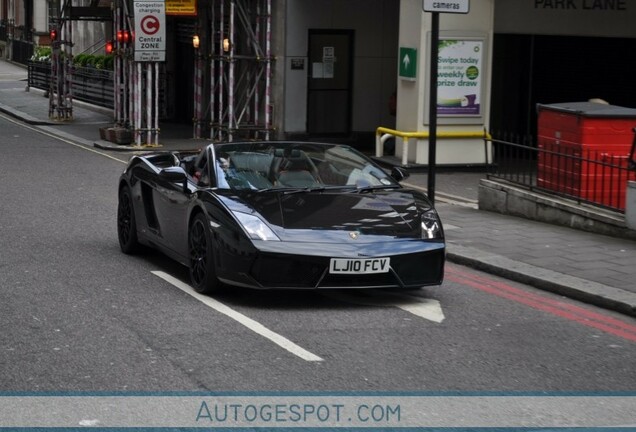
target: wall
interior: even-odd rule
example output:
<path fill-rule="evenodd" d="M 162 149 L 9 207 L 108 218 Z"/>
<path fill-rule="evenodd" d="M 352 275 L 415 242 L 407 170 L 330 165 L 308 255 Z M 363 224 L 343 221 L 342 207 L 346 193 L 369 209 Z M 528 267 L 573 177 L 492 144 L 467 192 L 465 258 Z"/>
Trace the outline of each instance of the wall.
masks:
<path fill-rule="evenodd" d="M 396 121 L 389 115 L 387 105 L 389 97 L 395 88 L 397 69 L 396 70 L 399 0 L 286 0 L 286 20 L 284 57 L 277 59 L 285 64 L 285 105 L 284 128 L 287 133 L 304 133 L 306 129 L 307 103 L 307 70 L 308 29 L 351 29 L 355 30 L 353 101 L 352 131 L 373 132 L 378 126 L 392 124 Z M 304 58 L 305 70 L 291 70 L 291 59 Z"/>
<path fill-rule="evenodd" d="M 617 37 L 636 37 L 636 2 L 631 0 L 497 0 L 495 11 L 495 32 L 500 33 L 582 36 Z"/>
<path fill-rule="evenodd" d="M 506 182 L 495 179 L 481 179 L 478 192 L 479 209 L 498 213 L 511 215 L 595 233 L 636 240 L 636 231 L 627 225 L 623 214 L 590 206 L 583 206 L 574 201 L 517 187 Z"/>

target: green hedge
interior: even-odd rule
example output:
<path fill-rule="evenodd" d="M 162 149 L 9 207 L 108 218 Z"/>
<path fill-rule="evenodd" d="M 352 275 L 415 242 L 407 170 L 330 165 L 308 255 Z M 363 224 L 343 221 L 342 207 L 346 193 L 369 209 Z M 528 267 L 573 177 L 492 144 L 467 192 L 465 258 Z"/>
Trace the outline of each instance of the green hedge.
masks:
<path fill-rule="evenodd" d="M 73 57 L 73 64 L 77 67 L 93 67 L 97 69 L 113 70 L 114 66 L 114 55 L 105 55 L 81 53 Z M 30 60 L 37 61 L 50 61 L 52 51 L 50 46 L 38 46 L 34 48 L 34 53 Z"/>

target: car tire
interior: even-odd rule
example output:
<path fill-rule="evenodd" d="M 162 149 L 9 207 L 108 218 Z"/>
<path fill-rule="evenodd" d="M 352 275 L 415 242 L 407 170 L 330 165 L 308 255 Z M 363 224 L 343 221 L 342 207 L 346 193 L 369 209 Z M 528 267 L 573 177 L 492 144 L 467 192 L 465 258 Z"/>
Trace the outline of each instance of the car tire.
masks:
<path fill-rule="evenodd" d="M 189 272 L 192 285 L 196 292 L 203 294 L 208 294 L 220 291 L 222 286 L 221 282 L 217 278 L 211 237 L 207 220 L 203 214 L 199 213 L 193 219 L 188 231 Z"/>
<path fill-rule="evenodd" d="M 119 242 L 121 250 L 126 254 L 132 254 L 137 253 L 141 250 L 141 246 L 138 240 L 135 215 L 131 191 L 128 186 L 125 186 L 120 189 L 118 202 L 117 217 L 117 229 Z"/>

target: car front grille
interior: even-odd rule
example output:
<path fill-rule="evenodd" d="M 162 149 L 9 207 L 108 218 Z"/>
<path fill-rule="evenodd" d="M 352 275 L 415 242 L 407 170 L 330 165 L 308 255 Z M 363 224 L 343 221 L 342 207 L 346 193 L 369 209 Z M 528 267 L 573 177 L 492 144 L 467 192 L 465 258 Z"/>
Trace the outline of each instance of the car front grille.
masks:
<path fill-rule="evenodd" d="M 259 256 L 255 261 L 251 271 L 251 276 L 261 285 L 265 288 L 299 288 L 303 289 L 322 288 L 363 288 L 400 287 L 411 288 L 420 286 L 441 284 L 443 278 L 444 254 L 444 248 L 413 254 L 391 256 L 391 271 L 387 273 L 354 275 L 332 275 L 328 273 L 329 257 L 304 257 L 300 260 L 297 256 L 280 254 L 269 254 Z"/>

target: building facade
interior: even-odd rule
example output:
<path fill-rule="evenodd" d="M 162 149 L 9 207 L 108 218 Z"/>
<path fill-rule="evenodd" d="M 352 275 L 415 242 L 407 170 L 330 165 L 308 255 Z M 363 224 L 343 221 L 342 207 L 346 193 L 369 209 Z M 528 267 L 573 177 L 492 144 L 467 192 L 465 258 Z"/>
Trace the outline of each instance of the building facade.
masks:
<path fill-rule="evenodd" d="M 428 97 L 432 14 L 423 10 L 422 0 L 194 0 L 177 2 L 194 10 L 166 15 L 166 58 L 162 65 L 162 121 L 194 122 L 203 137 L 224 138 L 218 131 L 252 137 L 255 129 L 265 131 L 270 140 L 295 137 L 348 139 L 357 145 L 372 148 L 375 129 L 381 126 L 408 132 L 425 132 L 429 129 Z M 631 77 L 631 54 L 636 46 L 636 5 L 626 0 L 471 0 L 468 14 L 439 14 L 440 54 L 438 58 L 438 132 L 449 134 L 483 130 L 532 135 L 536 127 L 535 104 L 577 101 L 600 98 L 616 105 L 634 107 L 634 81 Z M 2 42 L 3 57 L 11 58 L 11 40 L 31 38 L 33 44 L 46 44 L 51 23 L 51 10 L 66 1 L 0 0 L 0 18 L 6 31 L 12 26 L 12 34 Z M 439 142 L 439 164 L 475 164 L 484 162 L 483 141 L 458 137 Z M 101 49 L 116 30 L 110 23 L 78 22 L 73 53 Z M 427 164 L 427 139 L 417 139 L 409 145 L 407 160 Z M 392 115 L 387 104 L 393 93 L 397 95 L 397 116 Z M 232 43 L 228 53 L 221 46 L 225 38 Z M 91 5 L 101 2 L 74 0 L 76 4 Z M 192 45 L 194 35 L 200 38 L 199 49 Z M 398 156 L 406 150 L 398 141 Z M 410 53 L 406 70 L 403 55 Z M 230 80 L 229 69 L 235 70 Z"/>

